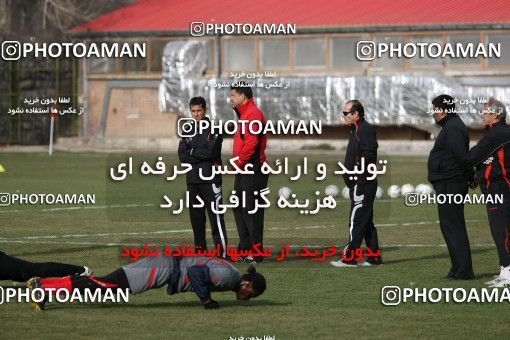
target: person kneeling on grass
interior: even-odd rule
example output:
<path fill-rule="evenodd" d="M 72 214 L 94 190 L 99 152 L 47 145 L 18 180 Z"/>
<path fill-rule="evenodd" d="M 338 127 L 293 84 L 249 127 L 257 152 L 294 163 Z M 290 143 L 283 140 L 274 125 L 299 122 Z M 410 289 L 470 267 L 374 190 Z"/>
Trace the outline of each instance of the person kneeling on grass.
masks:
<path fill-rule="evenodd" d="M 191 291 L 195 292 L 201 301 L 205 309 L 212 309 L 219 308 L 219 303 L 211 298 L 210 291 L 234 291 L 238 300 L 248 300 L 262 294 L 266 288 L 266 281 L 263 275 L 257 273 L 254 266 L 249 266 L 247 274 L 241 275 L 235 266 L 223 259 L 212 257 L 171 257 L 161 254 L 156 257 L 146 257 L 138 261 L 122 267 L 103 277 L 87 276 L 42 279 L 37 277 L 29 280 L 27 284 L 30 289 L 40 288 L 55 291 L 65 289 L 70 292 L 74 289 L 84 292 L 86 288 L 92 290 L 99 289 L 105 291 L 109 289 L 129 289 L 131 293 L 136 294 L 168 284 L 167 291 L 169 295 Z M 41 299 L 44 301 L 32 304 L 38 310 L 44 310 L 47 299 Z"/>

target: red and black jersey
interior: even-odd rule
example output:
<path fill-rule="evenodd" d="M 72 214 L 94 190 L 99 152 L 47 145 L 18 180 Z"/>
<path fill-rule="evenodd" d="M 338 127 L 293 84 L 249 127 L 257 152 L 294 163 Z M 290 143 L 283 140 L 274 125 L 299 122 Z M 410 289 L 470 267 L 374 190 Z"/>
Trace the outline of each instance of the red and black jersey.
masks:
<path fill-rule="evenodd" d="M 510 126 L 502 122 L 485 127 L 486 131 L 482 139 L 469 151 L 468 158 L 469 163 L 476 168 L 477 180 L 483 193 L 501 193 L 506 195 L 510 194 Z"/>
<path fill-rule="evenodd" d="M 236 165 L 243 169 L 248 163 L 253 165 L 252 171 L 260 172 L 260 168 L 266 161 L 265 151 L 267 143 L 267 135 L 262 133 L 258 134 L 252 134 L 250 130 L 250 121 L 260 121 L 263 128 L 266 122 L 265 118 L 262 112 L 255 104 L 253 99 L 249 99 L 248 102 L 234 109 L 237 114 L 239 121 L 244 121 L 238 123 L 238 127 L 234 136 L 233 149 L 233 157 L 239 157 L 239 160 L 236 161 Z M 259 130 L 258 125 L 253 130 Z"/>

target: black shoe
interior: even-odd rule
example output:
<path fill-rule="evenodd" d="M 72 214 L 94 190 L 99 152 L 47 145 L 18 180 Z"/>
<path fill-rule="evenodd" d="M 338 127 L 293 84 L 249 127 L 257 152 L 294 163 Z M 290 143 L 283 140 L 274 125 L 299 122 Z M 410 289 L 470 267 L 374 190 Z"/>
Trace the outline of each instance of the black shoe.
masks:
<path fill-rule="evenodd" d="M 228 256 L 222 257 L 224 256 L 220 257 L 219 258 L 226 261 L 230 263 L 234 263 L 239 261 L 237 261 L 231 260 L 233 259 Z"/>
<path fill-rule="evenodd" d="M 367 257 L 366 260 L 367 263 L 373 266 L 375 266 L 383 264 L 382 257 L 380 256 L 376 256 L 378 257 Z"/>
<path fill-rule="evenodd" d="M 44 292 L 42 289 L 39 277 L 34 277 L 27 281 L 27 286 L 30 290 L 32 295 L 33 289 L 38 289 L 38 293 L 36 297 L 39 302 L 32 302 L 32 306 L 35 310 L 42 311 L 45 309 L 45 304 L 47 301 L 47 297 L 46 297 Z"/>
<path fill-rule="evenodd" d="M 453 279 L 456 280 L 474 280 L 475 278 L 474 272 L 469 274 L 456 274 Z"/>
<path fill-rule="evenodd" d="M 450 280 L 454 280 L 455 278 L 455 272 L 452 267 L 446 276 L 442 277 L 445 279 Z"/>
<path fill-rule="evenodd" d="M 233 261 L 233 262 L 242 263 L 252 264 L 254 265 L 263 261 L 263 257 L 253 257 L 249 256 L 245 257 L 239 256 L 237 259 L 237 261 Z"/>
<path fill-rule="evenodd" d="M 265 257 L 259 256 L 261 257 L 254 257 L 252 261 L 252 262 L 259 263 L 263 262 L 264 258 Z"/>

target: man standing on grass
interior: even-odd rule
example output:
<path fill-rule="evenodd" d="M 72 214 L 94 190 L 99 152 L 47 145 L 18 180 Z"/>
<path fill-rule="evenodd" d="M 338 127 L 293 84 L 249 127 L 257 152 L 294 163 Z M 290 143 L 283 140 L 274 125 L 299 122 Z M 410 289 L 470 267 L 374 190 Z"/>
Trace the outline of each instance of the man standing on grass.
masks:
<path fill-rule="evenodd" d="M 237 207 L 233 210 L 239 236 L 239 241 L 238 250 L 251 250 L 254 245 L 258 245 L 260 250 L 263 251 L 264 209 L 259 207 L 255 213 L 251 214 L 248 212 L 254 210 L 257 197 L 256 192 L 258 193 L 267 187 L 268 179 L 268 175 L 261 173 L 261 167 L 266 161 L 265 151 L 267 142 L 267 135 L 262 133 L 255 134 L 250 131 L 250 122 L 257 121 L 263 126 L 266 121 L 264 116 L 260 109 L 254 104 L 252 89 L 243 82 L 241 82 L 236 86 L 232 86 L 231 91 L 230 100 L 239 120 L 238 128 L 234 136 L 233 149 L 233 157 L 239 157 L 235 164 L 241 169 L 244 169 L 247 165 L 251 165 L 251 169 L 254 173 L 253 175 L 241 174 L 237 174 L 235 178 L 234 190 L 242 202 L 241 198 L 246 196 L 245 205 Z M 243 261 L 254 263 L 263 261 L 263 257 L 246 257 Z M 244 128 L 240 127 L 243 123 Z"/>
<path fill-rule="evenodd" d="M 507 112 L 505 106 L 499 101 L 491 97 L 484 107 L 481 117 L 486 131 L 481 140 L 468 152 L 468 160 L 471 166 L 476 167 L 477 181 L 483 194 L 494 196 L 503 195 L 503 202 L 495 201 L 486 204 L 487 212 L 491 231 L 499 256 L 500 274 L 490 281 L 485 282 L 493 287 L 502 287 L 510 285 L 510 126 L 506 124 L 506 118 Z"/>
<path fill-rule="evenodd" d="M 344 174 L 344 180 L 349 190 L 351 205 L 349 225 L 349 241 L 342 253 L 342 259 L 329 263 L 335 267 L 357 267 L 358 263 L 354 257 L 356 250 L 360 248 L 364 238 L 367 247 L 378 256 L 367 257 L 366 261 L 359 263 L 360 266 L 370 266 L 382 264 L 378 242 L 377 231 L 373 222 L 373 206 L 377 189 L 377 179 L 369 180 L 366 172 L 360 175 Z M 377 150 L 378 146 L 376 134 L 373 128 L 365 119 L 364 106 L 357 100 L 350 100 L 345 103 L 343 110 L 343 117 L 346 126 L 350 127 L 351 131 L 346 153 L 344 165 L 350 172 L 361 165 L 362 161 L 365 165 L 364 169 L 377 162 Z"/>
<path fill-rule="evenodd" d="M 211 127 L 209 119 L 206 115 L 207 111 L 206 100 L 202 97 L 195 97 L 190 100 L 189 107 L 195 124 L 199 124 L 203 120 L 209 121 L 208 127 L 203 129 L 196 129 L 196 136 L 181 138 L 178 149 L 179 158 L 182 163 L 192 164 L 192 169 L 186 173 L 187 190 L 190 197 L 190 205 L 199 205 L 198 196 L 204 203 L 202 207 L 188 207 L 194 236 L 195 247 L 203 250 L 207 249 L 206 236 L 206 209 L 208 213 L 215 245 L 220 247 L 221 257 L 226 258 L 227 237 L 224 219 L 224 215 L 213 211 L 212 206 L 217 212 L 222 201 L 222 194 L 221 189 L 222 179 L 221 175 L 216 173 L 214 177 L 208 179 L 212 174 L 213 167 L 221 165 L 222 135 L 211 133 Z"/>
<path fill-rule="evenodd" d="M 464 197 L 468 192 L 468 187 L 474 183 L 474 171 L 468 164 L 469 134 L 467 128 L 456 112 L 454 100 L 451 96 L 442 94 L 432 101 L 433 109 L 433 117 L 435 121 L 441 128 L 428 159 L 428 180 L 434 187 L 436 194 L 453 195 L 459 194 Z M 465 280 L 474 279 L 469 241 L 464 216 L 464 204 L 457 204 L 448 201 L 443 204 L 438 204 L 438 212 L 441 230 L 448 249 L 451 261 L 451 267 L 446 278 L 457 280 Z"/>

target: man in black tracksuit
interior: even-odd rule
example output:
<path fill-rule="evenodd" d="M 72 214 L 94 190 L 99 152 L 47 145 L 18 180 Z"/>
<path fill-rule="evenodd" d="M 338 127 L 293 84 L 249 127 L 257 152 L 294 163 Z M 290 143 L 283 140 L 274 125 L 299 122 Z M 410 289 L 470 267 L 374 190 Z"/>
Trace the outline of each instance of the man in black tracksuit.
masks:
<path fill-rule="evenodd" d="M 436 195 L 443 194 L 456 194 L 467 195 L 469 185 L 474 182 L 474 172 L 467 162 L 467 155 L 469 147 L 469 136 L 467 128 L 455 111 L 454 99 L 447 95 L 440 95 L 432 101 L 434 112 L 433 116 L 437 124 L 442 127 L 437 137 L 428 159 L 428 180 L 434 187 Z M 441 231 L 445 240 L 451 260 L 451 268 L 447 276 L 448 279 L 474 279 L 469 241 L 465 223 L 464 210 L 464 204 L 455 204 L 447 201 L 443 204 L 438 204 L 438 211 Z"/>
<path fill-rule="evenodd" d="M 206 220 L 205 211 L 207 210 L 212 230 L 213 239 L 215 244 L 220 246 L 222 257 L 226 257 L 226 247 L 228 243 L 223 214 L 213 212 L 212 203 L 217 211 L 222 201 L 221 183 L 222 181 L 221 175 L 217 174 L 211 179 L 202 179 L 204 178 L 211 177 L 213 166 L 221 166 L 221 158 L 222 136 L 218 134 L 212 134 L 210 124 L 207 129 L 197 129 L 197 134 L 189 138 L 181 138 L 179 145 L 178 152 L 181 163 L 188 163 L 192 165 L 192 170 L 187 172 L 186 177 L 187 184 L 190 200 L 190 205 L 194 205 L 199 204 L 198 195 L 204 203 L 204 207 L 197 208 L 189 207 L 190 218 L 194 235 L 195 247 L 200 247 L 200 249 L 207 249 L 206 236 Z M 205 115 L 207 111 L 205 99 L 201 97 L 193 97 L 190 102 L 190 109 L 196 125 L 202 120 L 210 120 Z"/>
<path fill-rule="evenodd" d="M 506 124 L 506 110 L 504 105 L 491 97 L 482 112 L 482 117 L 486 131 L 482 139 L 469 151 L 468 158 L 470 165 L 476 167 L 477 181 L 483 194 L 492 196 L 503 195 L 503 202 L 496 201 L 493 203 L 489 201 L 486 205 L 491 232 L 498 251 L 500 267 L 501 267 L 500 275 L 494 280 L 487 282 L 489 284 L 496 284 L 506 280 L 506 284 L 510 284 L 510 126 Z"/>
<path fill-rule="evenodd" d="M 366 246 L 374 252 L 380 251 L 378 243 L 377 232 L 373 222 L 373 205 L 377 189 L 377 181 L 375 178 L 371 180 L 367 180 L 368 174 L 366 170 L 369 164 L 375 164 L 377 161 L 377 151 L 378 145 L 375 131 L 371 125 L 365 120 L 364 109 L 361 103 L 357 100 L 350 100 L 345 105 L 343 111 L 345 124 L 351 127 L 351 133 L 347 148 L 344 165 L 349 170 L 354 170 L 355 166 L 361 167 L 362 159 L 364 159 L 364 173 L 360 175 L 344 174 L 344 180 L 349 189 L 349 193 L 351 201 L 351 206 L 349 224 L 349 242 L 343 252 L 343 259 L 329 263 L 333 266 L 338 267 L 353 267 L 359 265 L 355 259 L 350 260 L 353 256 L 356 250 L 361 247 L 363 239 L 365 239 Z M 367 257 L 365 262 L 359 264 L 364 266 L 382 264 L 381 255 L 373 257 Z"/>

